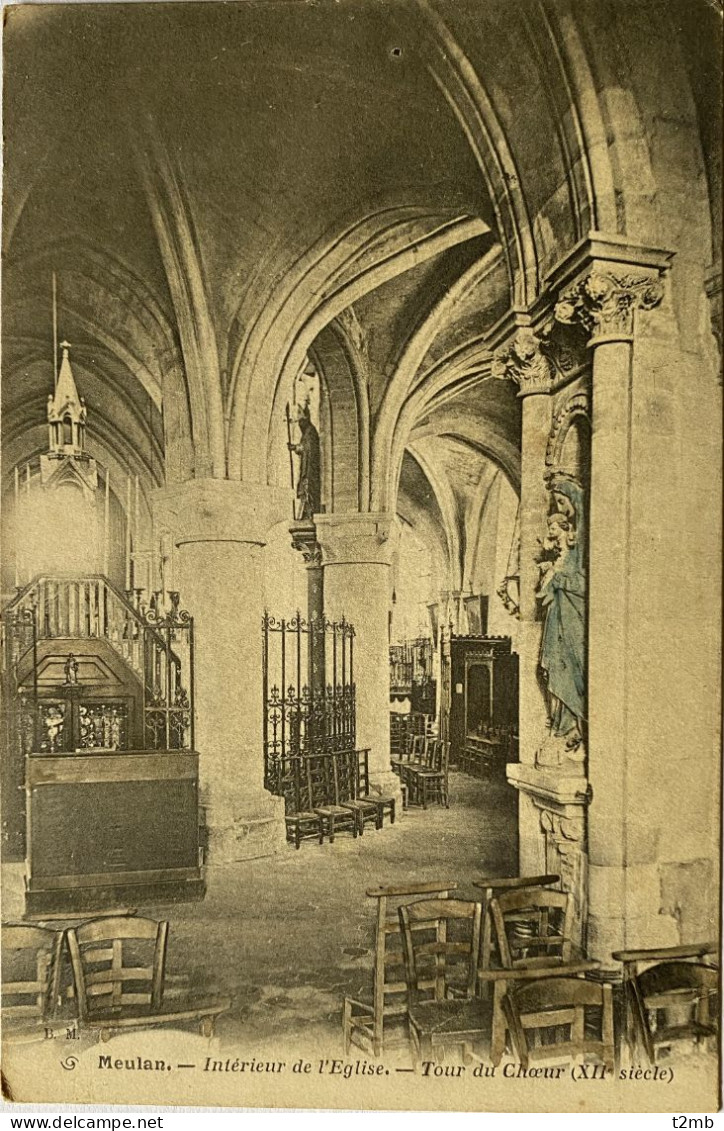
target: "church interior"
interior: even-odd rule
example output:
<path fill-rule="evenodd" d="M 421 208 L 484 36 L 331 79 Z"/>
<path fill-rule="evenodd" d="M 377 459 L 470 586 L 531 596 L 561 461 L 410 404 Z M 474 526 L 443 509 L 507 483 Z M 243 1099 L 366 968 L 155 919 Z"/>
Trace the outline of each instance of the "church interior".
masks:
<path fill-rule="evenodd" d="M 262 3 L 20 6 L 5 11 L 2 437 L 2 837 L 4 958 L 31 927 L 50 947 L 39 1015 L 76 1008 L 89 1034 L 113 1035 L 128 1009 L 119 975 L 84 971 L 94 923 L 167 922 L 168 974 L 220 1006 L 182 1012 L 171 992 L 149 1011 L 195 1022 L 223 1048 L 274 1052 L 282 1039 L 347 1055 L 389 1056 L 402 1025 L 402 1055 L 437 1057 L 438 1044 L 413 1013 L 415 904 L 468 907 L 479 982 L 464 1004 L 480 1006 L 486 1057 L 526 1056 L 507 1032 L 494 973 L 507 968 L 511 1010 L 531 988 L 513 967 L 576 975 L 602 1005 L 604 1062 L 625 1039 L 654 1060 L 676 1054 L 627 1007 L 658 962 L 686 973 L 696 1041 L 716 1033 L 710 1004 L 719 919 L 719 606 L 721 411 L 721 13 L 705 0 L 436 0 Z M 529 924 L 544 902 L 556 942 L 542 943 Z M 385 929 L 398 940 L 396 982 L 386 976 Z M 508 907 L 520 953 L 508 953 Z"/>

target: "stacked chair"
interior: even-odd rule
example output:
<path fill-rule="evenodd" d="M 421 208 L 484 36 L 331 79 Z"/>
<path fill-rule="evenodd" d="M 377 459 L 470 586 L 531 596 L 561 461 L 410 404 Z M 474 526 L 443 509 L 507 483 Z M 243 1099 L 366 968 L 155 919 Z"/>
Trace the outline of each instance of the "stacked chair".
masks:
<path fill-rule="evenodd" d="M 622 964 L 626 1014 L 625 1038 L 632 1061 L 644 1058 L 653 1066 L 664 1055 L 670 1054 L 674 1046 L 684 1044 L 695 1049 L 716 1037 L 719 973 L 714 956 L 719 952 L 715 943 L 705 943 L 662 948 L 618 951 L 612 956 Z"/>
<path fill-rule="evenodd" d="M 416 735 L 411 738 L 404 757 L 391 760 L 392 769 L 399 776 L 409 804 L 422 806 L 425 810 L 431 801 L 449 808 L 448 778 L 449 742 L 430 736 Z"/>
<path fill-rule="evenodd" d="M 493 899 L 509 891 L 519 890 L 527 887 L 550 888 L 560 884 L 560 875 L 551 873 L 524 877 L 489 877 L 475 881 L 474 886 L 483 892 L 483 929 L 481 943 L 480 970 L 484 971 L 494 965 L 498 950 L 490 912 L 490 905 Z"/>
<path fill-rule="evenodd" d="M 614 1061 L 612 986 L 591 977 L 600 965 L 582 956 L 571 935 L 573 912 L 571 896 L 552 887 L 560 877 L 549 874 L 477 881 L 483 894 L 481 901 L 451 898 L 455 884 L 381 888 L 367 892 L 378 901 L 377 936 L 372 1002 L 345 999 L 343 1014 L 345 1053 L 354 1044 L 379 1057 L 390 1018 L 404 1016 L 400 998 L 406 988 L 409 1047 L 415 1062 L 440 1059 L 451 1049 L 461 1050 L 464 1061 L 480 1057 L 498 1065 L 507 1047 L 523 1066 L 568 1058 L 594 1060 L 609 1068 Z M 401 936 L 405 983 L 394 980 L 391 969 L 401 960 L 390 945 Z M 399 927 L 394 926 L 392 899 L 398 906 Z"/>
<path fill-rule="evenodd" d="M 495 938 L 497 960 L 479 968 L 480 984 L 491 983 L 493 988 L 490 1058 L 494 1065 L 500 1064 L 505 1048 L 506 1031 L 511 1033 L 514 1049 L 521 1056 L 521 1044 L 515 1045 L 515 1036 L 526 1030 L 523 1023 L 511 1030 L 511 1018 L 518 1007 L 524 1008 L 527 1002 L 519 1003 L 517 994 L 533 983 L 547 984 L 562 979 L 575 982 L 598 970 L 600 963 L 586 959 L 572 938 L 573 902 L 570 894 L 542 886 L 518 883 L 496 893 L 487 905 Z M 608 1064 L 608 1052 L 603 1056 L 604 1038 L 603 1027 L 608 1033 L 610 998 L 608 994 L 600 1006 L 603 1011 L 598 1019 L 602 1027 L 599 1037 L 601 1060 Z M 559 1000 L 557 989 L 550 998 Z M 569 1016 L 568 1027 L 574 1025 Z M 595 983 L 598 990 L 602 983 Z"/>
<path fill-rule="evenodd" d="M 355 838 L 364 834 L 365 825 L 372 823 L 376 829 L 382 829 L 386 815 L 393 824 L 395 819 L 395 797 L 378 795 L 370 790 L 369 749 L 293 756 L 290 760 L 284 783 L 287 837 L 299 850 L 302 839 L 314 838 L 321 845 L 327 838 L 332 844 L 337 833 L 347 831 Z"/>
<path fill-rule="evenodd" d="M 407 1041 L 407 988 L 399 913 L 399 905 L 413 897 L 427 899 L 433 896 L 446 900 L 457 884 L 438 882 L 386 886 L 367 890 L 367 897 L 376 901 L 376 920 L 373 976 L 371 997 L 367 1000 L 345 997 L 343 1008 L 343 1031 L 345 1055 L 349 1055 L 353 1044 L 369 1055 L 379 1057 L 385 1048 L 390 1048 L 390 1034 L 403 1023 L 405 1027 L 404 1038 Z M 430 989 L 432 982 L 420 988 Z"/>
<path fill-rule="evenodd" d="M 481 730 L 479 734 L 468 735 L 458 755 L 458 769 L 472 776 L 486 778 L 493 776 L 509 761 L 517 761 L 517 743 L 512 726 L 488 725 Z"/>
<path fill-rule="evenodd" d="M 515 1055 L 525 1070 L 532 1065 L 560 1064 L 562 1060 L 594 1060 L 610 1072 L 614 1072 L 615 1058 L 612 988 L 610 984 L 596 982 L 573 976 L 558 976 L 529 981 L 515 986 L 504 996 L 503 1005 Z"/>

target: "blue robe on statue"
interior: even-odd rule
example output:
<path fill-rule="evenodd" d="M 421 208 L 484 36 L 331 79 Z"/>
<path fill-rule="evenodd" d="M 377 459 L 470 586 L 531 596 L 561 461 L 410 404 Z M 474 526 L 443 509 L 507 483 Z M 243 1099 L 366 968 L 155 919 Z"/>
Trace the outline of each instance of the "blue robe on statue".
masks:
<path fill-rule="evenodd" d="M 549 691 L 553 699 L 551 722 L 554 733 L 559 736 L 567 735 L 577 725 L 579 732 L 586 713 L 585 647 L 586 643 L 586 578 L 583 563 L 585 533 L 582 489 L 573 481 L 555 479 L 549 489 L 567 497 L 575 510 L 576 544 L 570 548 L 560 567 L 554 569 L 542 586 L 540 593 L 545 614 L 540 656 L 540 665 L 545 674 Z"/>

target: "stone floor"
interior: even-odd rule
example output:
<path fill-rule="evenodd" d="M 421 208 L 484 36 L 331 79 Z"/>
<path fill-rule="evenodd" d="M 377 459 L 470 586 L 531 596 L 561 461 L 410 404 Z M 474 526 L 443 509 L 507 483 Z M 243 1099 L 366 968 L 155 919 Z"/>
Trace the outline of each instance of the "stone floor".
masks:
<path fill-rule="evenodd" d="M 484 875 L 515 874 L 517 865 L 516 793 L 504 783 L 487 783 L 459 774 L 452 774 L 450 808 L 408 809 L 396 823 L 379 831 L 368 828 L 361 840 L 344 833 L 320 847 L 311 839 L 279 856 L 239 864 L 212 874 L 204 903 L 141 910 L 170 919 L 168 967 L 188 973 L 194 986 L 232 996 L 232 1008 L 217 1024 L 218 1041 L 235 1049 L 274 1047 L 283 1033 L 285 1045 L 296 1043 L 296 1037 L 328 1049 L 334 1056 L 341 1053 L 341 1006 L 344 995 L 367 995 L 371 986 L 375 902 L 365 898 L 365 889 L 374 885 L 433 880 L 457 881 L 460 895 L 479 898 L 471 882 Z"/>
<path fill-rule="evenodd" d="M 504 783 L 486 783 L 453 773 L 450 809 L 408 810 L 393 827 L 366 831 L 362 840 L 343 835 L 320 847 L 310 840 L 282 854 L 212 872 L 206 900 L 195 904 L 138 907 L 139 913 L 170 920 L 168 970 L 186 975 L 195 991 L 228 995 L 232 1007 L 219 1018 L 214 1038 L 201 1037 L 197 1031 L 164 1029 L 118 1033 L 105 1043 L 94 1033 L 81 1033 L 68 1045 L 65 1022 L 55 1025 L 54 1037 L 33 1044 L 30 1057 L 24 1045 L 4 1047 L 4 1070 L 18 1100 L 83 1102 L 92 1097 L 108 1102 L 215 1104 L 235 1106 L 408 1107 L 540 1111 L 539 1082 L 516 1081 L 513 1089 L 505 1078 L 468 1079 L 465 1091 L 445 1091 L 452 1081 L 395 1075 L 411 1068 L 409 1044 L 385 1045 L 383 1070 L 389 1082 L 376 1080 L 374 1093 L 368 1091 L 368 1077 L 352 1075 L 341 1088 L 334 1064 L 355 1071 L 369 1062 L 357 1048 L 344 1060 L 341 1013 L 344 995 L 367 997 L 371 987 L 375 904 L 363 894 L 368 886 L 415 881 L 457 881 L 459 896 L 478 898 L 473 881 L 481 876 L 517 873 L 517 794 Z M 717 1072 L 714 1051 L 689 1059 L 675 1070 L 681 1087 L 683 1069 L 693 1074 L 692 1095 L 709 1094 Z M 630 1095 L 603 1084 L 600 1098 L 590 1097 L 591 1110 L 630 1110 Z M 101 1071 L 100 1062 L 110 1057 L 114 1065 L 135 1068 L 141 1056 L 178 1070 L 153 1074 Z M 548 1098 L 552 1110 L 568 1110 L 574 1093 L 568 1087 L 564 1097 Z M 22 890 L 10 891 L 6 880 L 3 892 L 4 913 L 10 918 L 8 899 L 22 901 Z M 293 1074 L 302 1058 L 315 1069 L 310 1079 Z M 642 1110 L 659 1110 L 660 1095 L 647 1095 Z M 276 1066 L 285 1060 L 284 1075 Z"/>

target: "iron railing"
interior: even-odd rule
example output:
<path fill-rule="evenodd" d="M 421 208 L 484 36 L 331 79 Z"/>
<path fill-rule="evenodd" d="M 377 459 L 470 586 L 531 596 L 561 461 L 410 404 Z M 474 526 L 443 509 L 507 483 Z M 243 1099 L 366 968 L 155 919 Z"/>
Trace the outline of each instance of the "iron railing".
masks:
<path fill-rule="evenodd" d="M 149 604 L 142 600 L 143 589 L 129 590 L 124 597 L 104 576 L 70 577 L 55 576 L 34 578 L 3 611 L 4 661 L 3 682 L 9 698 L 27 704 L 21 713 L 26 720 L 28 693 L 27 679 L 21 689 L 17 675 L 20 664 L 32 646 L 33 709 L 32 746 L 47 752 L 104 745 L 123 750 L 128 740 L 124 709 L 120 703 L 80 702 L 83 686 L 76 686 L 72 664 L 66 664 L 66 682 L 37 696 L 37 642 L 52 639 L 105 640 L 137 676 L 143 691 L 143 748 L 151 750 L 194 749 L 194 655 L 193 618 L 179 607 L 179 592 L 168 592 L 168 606 L 163 608 L 162 593 L 155 594 Z M 29 728 L 25 720 L 15 731 Z"/>
<path fill-rule="evenodd" d="M 265 770 L 265 787 L 271 792 L 282 796 L 291 758 L 354 750 L 356 742 L 356 708 L 354 674 L 354 627 L 346 621 L 306 620 L 298 613 L 289 619 L 279 618 L 265 612 L 262 622 L 263 644 L 263 735 Z M 315 656 L 325 658 L 321 669 L 312 661 Z"/>

